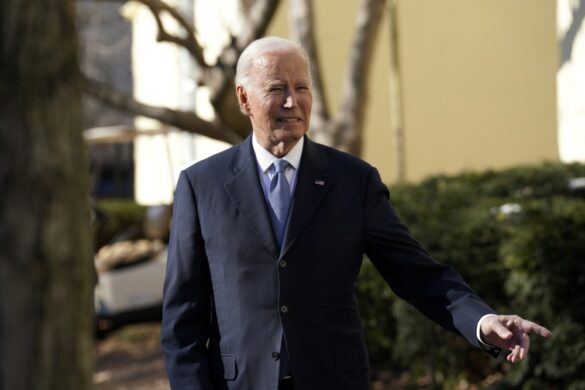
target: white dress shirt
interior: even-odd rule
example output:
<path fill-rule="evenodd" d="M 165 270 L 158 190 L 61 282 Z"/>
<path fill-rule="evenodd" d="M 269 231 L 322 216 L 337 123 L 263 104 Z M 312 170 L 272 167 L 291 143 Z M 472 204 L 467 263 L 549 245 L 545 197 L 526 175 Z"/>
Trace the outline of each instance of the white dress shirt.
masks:
<path fill-rule="evenodd" d="M 254 134 L 252 137 L 252 144 L 257 163 L 258 171 L 262 186 L 265 199 L 268 199 L 270 184 L 272 178 L 276 172 L 270 169 L 271 166 L 277 158 L 259 144 Z M 300 164 L 304 143 L 304 138 L 301 138 L 293 147 L 282 159 L 286 160 L 290 164 L 285 170 L 285 174 L 292 194 L 294 194 L 294 190 L 296 185 L 297 175 Z"/>

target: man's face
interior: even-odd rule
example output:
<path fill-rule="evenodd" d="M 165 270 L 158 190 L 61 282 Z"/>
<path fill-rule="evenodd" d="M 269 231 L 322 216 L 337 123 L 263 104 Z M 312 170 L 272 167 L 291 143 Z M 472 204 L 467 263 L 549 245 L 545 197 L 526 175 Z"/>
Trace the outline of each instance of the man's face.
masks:
<path fill-rule="evenodd" d="M 237 92 L 241 108 L 250 118 L 254 133 L 258 141 L 262 146 L 276 155 L 285 155 L 308 130 L 309 126 L 312 103 L 312 93 L 307 64 L 302 55 L 294 50 L 285 50 L 263 54 L 255 60 L 250 73 L 250 81 L 248 87 L 237 86 Z"/>

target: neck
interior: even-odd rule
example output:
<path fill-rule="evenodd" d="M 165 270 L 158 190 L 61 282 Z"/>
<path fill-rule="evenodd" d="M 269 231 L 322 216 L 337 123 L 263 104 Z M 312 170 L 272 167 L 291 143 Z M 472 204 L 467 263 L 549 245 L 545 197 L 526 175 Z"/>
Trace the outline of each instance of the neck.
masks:
<path fill-rule="evenodd" d="M 267 140 L 261 140 L 254 134 L 258 143 L 266 150 L 274 156 L 278 158 L 281 158 L 287 155 L 298 142 L 298 139 L 288 141 L 280 140 L 275 140 L 271 139 Z"/>
<path fill-rule="evenodd" d="M 297 142 L 291 143 L 287 143 L 281 142 L 276 144 L 271 145 L 267 148 L 265 147 L 271 154 L 278 158 L 281 158 L 287 155 Z"/>

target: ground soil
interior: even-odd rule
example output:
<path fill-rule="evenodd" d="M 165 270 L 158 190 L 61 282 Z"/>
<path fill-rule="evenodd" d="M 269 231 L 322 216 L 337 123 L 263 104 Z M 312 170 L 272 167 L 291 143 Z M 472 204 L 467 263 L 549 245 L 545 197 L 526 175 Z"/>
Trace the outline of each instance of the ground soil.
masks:
<path fill-rule="evenodd" d="M 160 324 L 155 323 L 128 326 L 104 335 L 100 340 L 96 340 L 95 353 L 94 389 L 99 390 L 170 390 L 165 370 L 159 343 Z"/>

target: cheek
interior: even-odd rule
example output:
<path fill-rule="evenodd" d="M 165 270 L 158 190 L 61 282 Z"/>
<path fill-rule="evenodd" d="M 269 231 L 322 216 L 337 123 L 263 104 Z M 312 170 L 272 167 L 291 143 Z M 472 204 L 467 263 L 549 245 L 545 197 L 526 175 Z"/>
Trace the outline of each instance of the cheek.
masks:
<path fill-rule="evenodd" d="M 251 106 L 251 112 L 256 119 L 259 120 L 265 120 L 268 115 L 269 117 L 269 111 L 264 101 L 257 101 L 252 105 Z"/>
<path fill-rule="evenodd" d="M 307 99 L 302 102 L 302 108 L 305 113 L 310 113 L 311 111 L 312 104 L 312 100 L 311 99 Z"/>
<path fill-rule="evenodd" d="M 264 112 L 266 116 L 273 120 L 276 118 L 279 112 L 280 106 L 273 100 L 266 102 L 264 106 Z"/>

